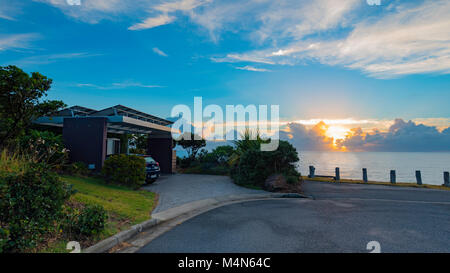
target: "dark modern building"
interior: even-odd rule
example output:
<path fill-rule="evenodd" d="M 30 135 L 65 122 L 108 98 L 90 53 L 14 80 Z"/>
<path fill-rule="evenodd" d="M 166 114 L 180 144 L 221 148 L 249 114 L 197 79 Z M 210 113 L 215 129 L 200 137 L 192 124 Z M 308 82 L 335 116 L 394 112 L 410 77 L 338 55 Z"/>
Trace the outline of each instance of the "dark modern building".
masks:
<path fill-rule="evenodd" d="M 79 106 L 75 106 L 62 110 L 50 117 L 41 117 L 35 121 L 36 124 L 48 126 L 54 126 L 62 128 L 63 139 L 65 147 L 70 150 L 70 160 L 73 162 L 83 162 L 88 165 L 90 169 L 100 170 L 102 167 L 107 155 L 115 154 L 129 151 L 120 151 L 120 138 L 116 137 L 125 134 L 148 134 L 148 141 L 147 154 L 151 156 L 160 163 L 160 168 L 163 173 L 171 173 L 175 171 L 176 156 L 173 147 L 173 143 L 171 133 L 171 128 L 172 122 L 158 117 L 135 110 L 121 105 L 113 106 L 99 111 Z"/>

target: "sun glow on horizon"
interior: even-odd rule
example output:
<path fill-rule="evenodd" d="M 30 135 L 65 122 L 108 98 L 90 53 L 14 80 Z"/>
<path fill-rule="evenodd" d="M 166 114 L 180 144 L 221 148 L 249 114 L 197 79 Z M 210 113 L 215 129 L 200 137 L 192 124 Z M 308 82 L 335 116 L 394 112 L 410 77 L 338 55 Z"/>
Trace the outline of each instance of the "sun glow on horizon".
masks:
<path fill-rule="evenodd" d="M 341 126 L 337 126 L 333 125 L 328 127 L 325 133 L 326 136 L 330 138 L 333 138 L 333 145 L 336 146 L 336 141 L 340 139 L 345 139 L 345 138 L 350 131 L 349 129 Z"/>

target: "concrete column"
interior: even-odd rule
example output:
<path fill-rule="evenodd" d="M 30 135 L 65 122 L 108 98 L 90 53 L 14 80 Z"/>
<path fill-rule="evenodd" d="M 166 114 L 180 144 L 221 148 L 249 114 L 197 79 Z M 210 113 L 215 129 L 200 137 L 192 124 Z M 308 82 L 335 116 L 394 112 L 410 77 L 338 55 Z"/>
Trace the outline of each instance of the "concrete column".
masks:
<path fill-rule="evenodd" d="M 340 168 L 338 167 L 336 167 L 335 172 L 335 179 L 336 181 L 340 181 Z"/>
<path fill-rule="evenodd" d="M 396 182 L 396 172 L 395 170 L 391 170 L 390 173 L 390 182 L 393 184 L 397 183 Z"/>
<path fill-rule="evenodd" d="M 418 185 L 422 185 L 422 179 L 421 172 L 422 171 L 418 170 L 416 172 L 416 180 Z"/>
<path fill-rule="evenodd" d="M 83 162 L 89 167 L 98 171 L 100 171 L 103 165 L 106 155 L 107 122 L 106 118 L 88 118 L 78 117 L 76 118 L 64 118 L 63 137 L 63 141 L 66 148 L 69 149 L 69 158 L 71 162 Z"/>
<path fill-rule="evenodd" d="M 362 169 L 363 176 L 363 180 L 366 184 L 368 182 L 368 178 L 367 169 L 365 168 Z"/>
<path fill-rule="evenodd" d="M 160 164 L 161 172 L 164 173 L 174 173 L 173 166 L 173 141 L 170 133 L 166 134 L 149 134 L 148 141 L 148 149 L 147 153 L 155 159 Z"/>

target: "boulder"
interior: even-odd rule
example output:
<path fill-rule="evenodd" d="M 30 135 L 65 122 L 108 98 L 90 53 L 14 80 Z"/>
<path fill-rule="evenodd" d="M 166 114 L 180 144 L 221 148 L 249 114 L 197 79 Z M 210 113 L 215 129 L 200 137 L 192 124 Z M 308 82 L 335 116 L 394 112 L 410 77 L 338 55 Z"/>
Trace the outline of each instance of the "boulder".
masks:
<path fill-rule="evenodd" d="M 264 185 L 264 189 L 271 192 L 292 193 L 300 193 L 302 192 L 301 187 L 301 178 L 298 179 L 300 180 L 296 183 L 288 183 L 284 175 L 280 174 L 276 174 L 269 176 L 266 180 Z"/>

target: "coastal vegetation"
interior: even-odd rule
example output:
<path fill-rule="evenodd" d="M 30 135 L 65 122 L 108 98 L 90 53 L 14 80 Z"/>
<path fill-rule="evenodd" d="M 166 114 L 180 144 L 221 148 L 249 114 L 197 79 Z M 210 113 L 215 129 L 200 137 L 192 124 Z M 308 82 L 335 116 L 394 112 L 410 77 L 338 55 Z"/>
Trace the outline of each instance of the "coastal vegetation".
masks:
<path fill-rule="evenodd" d="M 109 160 L 104 174 L 94 173 L 82 162 L 68 163 L 70 151 L 64 148 L 61 130 L 49 130 L 33 125 L 32 121 L 40 116 L 53 113 L 66 106 L 63 102 L 44 100 L 51 86 L 52 80 L 36 72 L 29 75 L 16 66 L 0 67 L 0 252 L 66 252 L 66 242 L 77 240 L 83 248 L 112 235 L 137 223 L 149 219 L 151 212 L 156 204 L 156 194 L 147 191 L 135 190 L 144 179 L 145 164 L 141 158 L 123 156 Z M 136 171 L 130 177 L 128 167 Z"/>
<path fill-rule="evenodd" d="M 265 188 L 265 181 L 272 175 L 278 174 L 284 177 L 284 180 L 289 184 L 295 185 L 300 183 L 302 179 L 300 174 L 295 167 L 295 163 L 299 161 L 298 153 L 294 147 L 289 143 L 285 141 L 280 141 L 278 148 L 274 151 L 263 152 L 260 148 L 262 144 L 269 142 L 269 139 L 263 139 L 258 132 L 253 132 L 246 130 L 242 135 L 240 140 L 233 141 L 233 145 L 220 146 L 209 152 L 203 148 L 195 157 L 191 155 L 185 158 L 178 158 L 177 161 L 179 167 L 183 173 L 226 175 L 230 176 L 234 181 L 238 185 L 251 188 L 261 189 Z M 190 142 L 184 142 L 185 146 Z"/>

